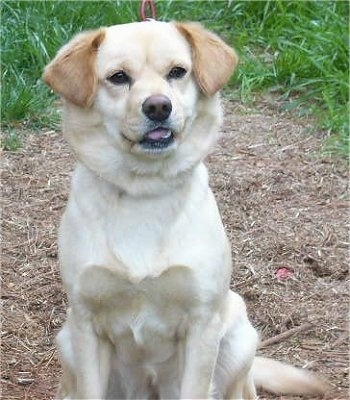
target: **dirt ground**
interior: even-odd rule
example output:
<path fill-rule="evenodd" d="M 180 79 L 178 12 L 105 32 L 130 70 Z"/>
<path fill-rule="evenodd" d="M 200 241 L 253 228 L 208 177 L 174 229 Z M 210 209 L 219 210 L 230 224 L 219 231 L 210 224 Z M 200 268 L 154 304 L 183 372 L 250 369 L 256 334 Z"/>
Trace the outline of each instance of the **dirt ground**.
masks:
<path fill-rule="evenodd" d="M 232 287 L 245 297 L 251 320 L 260 332 L 263 343 L 260 353 L 310 369 L 327 378 L 331 385 L 330 399 L 348 399 L 348 322 L 349 302 L 348 283 L 349 241 L 347 223 L 349 219 L 348 167 L 344 160 L 324 155 L 321 148 L 325 134 L 314 130 L 312 122 L 280 113 L 266 101 L 255 107 L 248 109 L 236 103 L 226 103 L 226 120 L 221 141 L 207 160 L 211 176 L 211 181 L 231 243 L 235 266 L 232 276 Z M 2 260 L 2 398 L 10 400 L 19 399 L 47 400 L 53 398 L 60 373 L 53 339 L 65 318 L 66 300 L 59 276 L 56 239 L 58 222 L 66 202 L 74 159 L 60 133 L 51 131 L 40 134 L 27 134 L 23 139 L 23 147 L 16 152 L 2 152 L 3 213 L 2 218 L 3 251 Z M 266 394 L 265 399 L 277 398 Z"/>

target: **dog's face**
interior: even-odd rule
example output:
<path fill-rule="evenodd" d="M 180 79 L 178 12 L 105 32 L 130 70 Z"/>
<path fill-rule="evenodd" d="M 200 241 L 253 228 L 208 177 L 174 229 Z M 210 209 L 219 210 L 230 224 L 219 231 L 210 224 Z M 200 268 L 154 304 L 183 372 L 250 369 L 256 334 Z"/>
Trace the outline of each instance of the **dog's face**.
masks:
<path fill-rule="evenodd" d="M 74 111 L 74 121 L 66 130 L 75 130 L 74 126 L 79 125 L 79 131 L 90 131 L 100 124 L 119 151 L 130 161 L 160 160 L 166 158 L 174 158 L 184 143 L 194 141 L 196 135 L 210 135 L 211 125 L 218 123 L 219 117 L 218 107 L 214 105 L 215 111 L 209 109 L 216 94 L 228 80 L 237 62 L 237 58 L 233 50 L 220 39 L 197 24 L 164 23 L 152 21 L 114 26 L 80 34 L 60 50 L 54 60 L 47 66 L 43 76 L 45 82 L 64 98 L 70 114 Z M 91 117 L 93 113 L 96 117 L 91 127 Z M 212 121 L 207 120 L 211 114 Z M 203 138 L 203 143 L 209 141 Z M 183 149 L 186 153 L 190 150 Z"/>
<path fill-rule="evenodd" d="M 181 140 L 182 136 L 192 117 L 197 97 L 196 85 L 191 75 L 192 70 L 191 51 L 190 46 L 173 25 L 154 22 L 115 26 L 107 30 L 105 37 L 99 48 L 97 59 L 97 72 L 100 85 L 97 91 L 95 104 L 103 116 L 108 132 L 116 138 L 121 146 L 132 153 L 149 156 L 156 156 L 165 155 L 175 150 Z"/>

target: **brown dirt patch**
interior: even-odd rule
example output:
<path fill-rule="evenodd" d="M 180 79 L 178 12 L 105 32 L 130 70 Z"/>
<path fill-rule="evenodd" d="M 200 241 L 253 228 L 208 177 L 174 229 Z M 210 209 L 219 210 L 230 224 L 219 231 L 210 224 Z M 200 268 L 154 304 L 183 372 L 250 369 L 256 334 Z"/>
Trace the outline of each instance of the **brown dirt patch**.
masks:
<path fill-rule="evenodd" d="M 312 327 L 262 349 L 261 353 L 296 365 L 305 366 L 327 377 L 332 385 L 331 399 L 348 399 L 348 260 L 348 170 L 345 161 L 321 155 L 322 134 L 309 134 L 313 123 L 293 119 L 277 113 L 267 106 L 260 105 L 258 109 L 249 110 L 233 103 L 228 103 L 223 138 L 207 161 L 211 175 L 211 181 L 232 246 L 235 268 L 232 279 L 232 286 L 245 297 L 251 319 L 260 332 L 263 340 L 310 322 Z M 2 181 L 3 185 L 2 328 L 2 376 L 3 398 L 45 400 L 53 398 L 60 372 L 53 339 L 65 318 L 66 300 L 58 273 L 56 236 L 58 223 L 67 199 L 70 175 L 74 164 L 72 155 L 59 133 L 47 132 L 39 135 L 29 134 L 25 135 L 23 148 L 16 152 L 2 153 L 3 167 Z M 275 272 L 285 267 L 293 275 L 285 280 L 277 280 Z"/>

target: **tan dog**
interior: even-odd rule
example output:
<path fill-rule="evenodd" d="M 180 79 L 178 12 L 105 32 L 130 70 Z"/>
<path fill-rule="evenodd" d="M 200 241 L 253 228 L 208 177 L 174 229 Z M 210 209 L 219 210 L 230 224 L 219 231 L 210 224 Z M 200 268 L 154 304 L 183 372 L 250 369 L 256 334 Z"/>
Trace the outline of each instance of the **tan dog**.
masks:
<path fill-rule="evenodd" d="M 197 24 L 166 23 L 153 21 L 115 26 L 81 34 L 64 46 L 45 70 L 43 80 L 64 99 L 63 123 L 64 133 L 78 159 L 68 204 L 59 231 L 59 252 L 63 279 L 70 305 L 67 320 L 57 339 L 63 370 L 63 376 L 59 396 L 66 399 L 113 399 L 126 398 L 197 399 L 212 398 L 255 399 L 255 385 L 275 390 L 297 393 L 321 393 L 324 389 L 322 383 L 305 372 L 270 360 L 254 358 L 258 340 L 256 332 L 249 322 L 242 299 L 229 290 L 231 270 L 231 252 L 202 161 L 217 138 L 221 119 L 221 108 L 217 93 L 228 80 L 237 63 L 237 56 L 223 41 Z"/>

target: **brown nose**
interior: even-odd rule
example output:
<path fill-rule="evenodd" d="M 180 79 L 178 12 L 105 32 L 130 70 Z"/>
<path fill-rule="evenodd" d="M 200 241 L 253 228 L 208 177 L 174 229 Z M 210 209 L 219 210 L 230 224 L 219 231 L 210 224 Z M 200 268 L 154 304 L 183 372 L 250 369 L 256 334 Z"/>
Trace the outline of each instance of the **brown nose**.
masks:
<path fill-rule="evenodd" d="M 170 100 L 167 96 L 161 95 L 152 95 L 146 99 L 142 105 L 142 110 L 145 115 L 150 119 L 154 121 L 162 121 L 166 120 L 169 116 L 172 110 L 172 105 Z"/>

